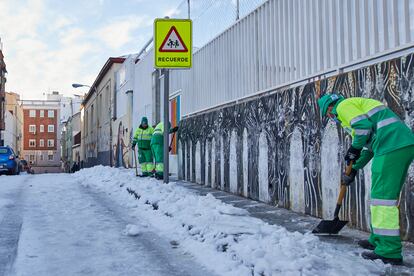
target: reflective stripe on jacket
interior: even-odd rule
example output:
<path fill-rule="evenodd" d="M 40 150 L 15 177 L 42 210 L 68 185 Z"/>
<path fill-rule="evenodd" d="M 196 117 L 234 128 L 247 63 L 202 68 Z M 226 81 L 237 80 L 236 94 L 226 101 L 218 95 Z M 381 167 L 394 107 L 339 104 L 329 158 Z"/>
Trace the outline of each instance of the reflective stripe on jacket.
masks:
<path fill-rule="evenodd" d="M 380 155 L 414 144 L 414 136 L 411 130 L 407 127 L 405 123 L 400 120 L 396 114 L 377 100 L 357 97 L 345 99 L 339 103 L 335 111 L 339 120 L 341 121 L 342 127 L 350 133 L 353 139 L 352 146 L 359 149 L 370 144 L 375 155 Z"/>
<path fill-rule="evenodd" d="M 145 129 L 141 128 L 141 126 L 136 129 L 134 136 L 134 144 L 137 144 L 139 149 L 150 149 L 150 144 L 151 140 L 154 130 L 151 126 L 149 126 Z"/>

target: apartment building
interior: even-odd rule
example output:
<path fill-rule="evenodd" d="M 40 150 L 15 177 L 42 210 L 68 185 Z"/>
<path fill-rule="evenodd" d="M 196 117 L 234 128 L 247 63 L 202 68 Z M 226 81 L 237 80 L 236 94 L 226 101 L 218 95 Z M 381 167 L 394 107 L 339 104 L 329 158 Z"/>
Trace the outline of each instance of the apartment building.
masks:
<path fill-rule="evenodd" d="M 26 159 L 32 166 L 35 172 L 36 173 L 61 172 L 60 147 L 60 131 L 59 127 L 60 113 L 60 101 L 56 100 L 22 100 L 23 116 L 23 151 L 22 158 Z"/>

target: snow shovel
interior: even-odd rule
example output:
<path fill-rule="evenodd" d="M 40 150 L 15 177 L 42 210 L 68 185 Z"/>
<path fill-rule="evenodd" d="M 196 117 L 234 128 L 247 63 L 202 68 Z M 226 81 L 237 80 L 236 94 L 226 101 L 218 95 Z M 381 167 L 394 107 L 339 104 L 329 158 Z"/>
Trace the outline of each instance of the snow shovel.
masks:
<path fill-rule="evenodd" d="M 137 158 L 136 153 L 134 148 L 133 150 L 133 154 L 134 156 L 135 166 L 136 176 L 138 176 L 137 160 Z"/>
<path fill-rule="evenodd" d="M 347 221 L 343 221 L 339 219 L 339 212 L 341 208 L 343 199 L 346 193 L 347 187 L 347 186 L 342 183 L 341 182 L 341 187 L 339 195 L 337 201 L 337 203 L 334 214 L 334 219 L 332 220 L 322 220 L 318 225 L 312 232 L 314 234 L 327 234 L 331 235 L 336 234 L 349 222 Z M 352 162 L 350 162 L 350 163 L 346 168 L 346 175 L 350 175 L 352 167 Z"/>
<path fill-rule="evenodd" d="M 176 131 L 175 133 L 174 131 L 169 147 L 169 151 L 171 151 L 172 146 L 175 136 Z"/>

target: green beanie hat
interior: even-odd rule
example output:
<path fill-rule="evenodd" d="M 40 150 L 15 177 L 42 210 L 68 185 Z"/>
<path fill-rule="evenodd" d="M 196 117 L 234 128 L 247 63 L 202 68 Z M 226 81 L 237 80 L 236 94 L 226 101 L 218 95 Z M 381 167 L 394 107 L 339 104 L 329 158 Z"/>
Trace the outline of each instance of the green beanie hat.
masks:
<path fill-rule="evenodd" d="M 141 124 L 145 124 L 148 125 L 148 121 L 147 117 L 142 117 Z"/>
<path fill-rule="evenodd" d="M 341 101 L 345 98 L 344 97 L 340 95 L 332 93 L 333 94 L 326 94 L 323 96 L 318 100 L 318 104 L 320 111 L 320 113 L 321 117 L 326 116 L 327 111 L 330 104 L 331 105 L 333 103 L 339 101 L 337 100 Z"/>

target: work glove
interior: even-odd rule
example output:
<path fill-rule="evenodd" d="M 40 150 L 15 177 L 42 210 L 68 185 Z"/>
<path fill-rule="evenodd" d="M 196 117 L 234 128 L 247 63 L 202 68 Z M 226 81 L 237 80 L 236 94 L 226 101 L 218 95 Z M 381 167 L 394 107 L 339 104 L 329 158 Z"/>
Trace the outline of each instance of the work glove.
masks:
<path fill-rule="evenodd" d="M 353 169 L 351 169 L 351 173 L 349 175 L 343 174 L 341 180 L 342 184 L 348 186 L 352 184 L 355 180 L 355 178 L 357 174 L 357 170 Z"/>
<path fill-rule="evenodd" d="M 178 131 L 179 127 L 177 126 L 173 128 L 172 128 L 171 132 L 173 133 Z"/>
<path fill-rule="evenodd" d="M 357 149 L 355 148 L 351 145 L 347 151 L 347 152 L 345 156 L 345 160 L 348 166 L 351 161 L 353 161 L 354 162 L 359 159 L 360 155 L 362 149 Z"/>

